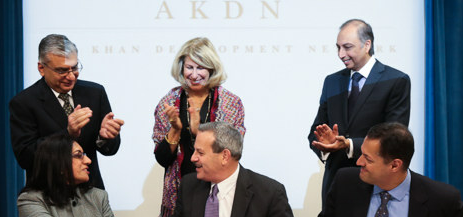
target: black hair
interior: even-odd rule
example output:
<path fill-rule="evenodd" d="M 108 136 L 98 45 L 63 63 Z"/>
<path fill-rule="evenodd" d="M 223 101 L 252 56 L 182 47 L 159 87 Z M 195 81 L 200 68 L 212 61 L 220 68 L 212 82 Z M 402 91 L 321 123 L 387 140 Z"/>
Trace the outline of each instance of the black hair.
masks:
<path fill-rule="evenodd" d="M 61 134 L 55 134 L 46 138 L 37 145 L 37 149 L 35 153 L 32 175 L 27 181 L 26 185 L 21 192 L 25 192 L 34 190 L 42 192 L 44 200 L 48 205 L 52 205 L 62 207 L 69 203 L 76 195 L 76 189 L 80 187 L 84 194 L 89 188 L 88 182 L 80 184 L 76 187 L 74 179 L 72 163 L 72 149 L 74 141 L 69 135 Z"/>
<path fill-rule="evenodd" d="M 403 167 L 405 170 L 409 167 L 412 157 L 414 153 L 414 141 L 413 137 L 411 133 L 406 126 L 400 123 L 396 122 L 389 122 L 376 125 L 369 130 L 367 134 L 368 139 L 378 139 L 380 142 L 380 156 L 383 157 L 386 163 L 391 161 L 394 159 L 401 159 L 403 162 Z"/>

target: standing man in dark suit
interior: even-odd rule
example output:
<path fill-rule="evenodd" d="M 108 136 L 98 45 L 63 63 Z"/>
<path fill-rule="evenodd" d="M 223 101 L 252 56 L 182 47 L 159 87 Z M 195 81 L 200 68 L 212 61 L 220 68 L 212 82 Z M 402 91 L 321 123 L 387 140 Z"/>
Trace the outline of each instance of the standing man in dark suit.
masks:
<path fill-rule="evenodd" d="M 82 146 L 88 157 L 93 161 L 89 167 L 90 182 L 93 186 L 104 189 L 104 185 L 99 169 L 96 150 L 105 155 L 113 155 L 118 151 L 120 143 L 119 133 L 124 121 L 114 118 L 105 90 L 100 84 L 76 79 L 83 67 L 78 58 L 78 52 L 76 46 L 64 35 L 51 34 L 42 39 L 39 45 L 39 56 L 38 69 L 42 78 L 32 85 L 15 96 L 9 103 L 12 145 L 16 158 L 20 166 L 26 170 L 26 177 L 30 177 L 33 166 L 34 156 L 37 144 L 47 136 L 57 133 L 63 133 L 71 135 Z"/>
<path fill-rule="evenodd" d="M 355 162 L 360 154 L 360 147 L 369 128 L 379 123 L 393 121 L 397 121 L 408 126 L 410 113 L 410 78 L 402 72 L 383 64 L 374 58 L 374 38 L 371 26 L 362 20 L 354 19 L 346 22 L 341 26 L 337 39 L 338 56 L 347 68 L 325 77 L 318 113 L 313 124 L 308 138 L 311 144 L 311 148 L 325 165 L 322 190 L 322 201 L 325 201 L 326 194 L 334 176 L 339 168 L 355 166 Z"/>
<path fill-rule="evenodd" d="M 342 216 L 349 217 L 365 216 L 369 217 L 378 216 L 404 217 L 408 216 L 413 217 L 463 217 L 463 209 L 459 191 L 450 185 L 432 180 L 408 169 L 414 152 L 414 142 L 413 137 L 406 126 L 396 122 L 394 123 L 384 123 L 377 125 L 370 129 L 361 148 L 362 154 L 356 164 L 362 168 L 346 168 L 339 170 L 328 193 L 326 202 L 319 216 L 324 217 Z"/>
<path fill-rule="evenodd" d="M 175 210 L 174 216 L 193 217 L 231 217 L 268 217 L 272 216 L 279 217 L 286 217 L 293 216 L 291 208 L 288 203 L 286 192 L 284 186 L 278 182 L 265 176 L 258 174 L 239 165 L 239 161 L 242 155 L 243 141 L 242 137 L 238 130 L 231 125 L 225 122 L 211 122 L 200 125 L 194 146 L 195 150 L 190 160 L 195 164 L 197 173 L 192 173 L 183 177 L 179 191 L 179 196 Z"/>

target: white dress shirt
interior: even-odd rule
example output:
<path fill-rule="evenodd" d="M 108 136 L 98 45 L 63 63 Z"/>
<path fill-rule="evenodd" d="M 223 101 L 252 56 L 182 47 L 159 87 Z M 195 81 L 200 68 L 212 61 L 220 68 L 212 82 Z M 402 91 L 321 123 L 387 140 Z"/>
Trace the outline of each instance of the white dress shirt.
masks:
<path fill-rule="evenodd" d="M 219 191 L 217 194 L 217 197 L 219 201 L 219 217 L 230 217 L 231 215 L 234 198 L 236 187 L 237 180 L 239 172 L 239 168 L 240 166 L 238 164 L 237 168 L 233 174 L 226 179 L 219 183 L 217 183 Z M 211 185 L 211 191 L 214 184 L 213 182 Z"/>
<path fill-rule="evenodd" d="M 60 93 L 57 92 L 51 88 L 50 88 L 54 94 L 56 98 L 57 98 L 63 108 L 65 102 L 63 102 L 65 101 L 59 98 L 58 97 Z M 72 96 L 72 90 L 68 92 L 69 93 L 66 93 L 70 95 L 69 99 L 70 105 L 71 103 L 72 108 L 75 108 Z"/>

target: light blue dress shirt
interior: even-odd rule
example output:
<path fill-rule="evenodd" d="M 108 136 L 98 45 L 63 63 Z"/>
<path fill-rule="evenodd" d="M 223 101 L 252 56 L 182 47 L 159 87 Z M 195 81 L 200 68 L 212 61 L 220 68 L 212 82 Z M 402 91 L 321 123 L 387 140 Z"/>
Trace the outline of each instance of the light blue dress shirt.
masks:
<path fill-rule="evenodd" d="M 390 201 L 388 202 L 387 206 L 388 212 L 390 217 L 408 217 L 409 205 L 409 201 L 411 178 L 411 174 L 408 169 L 406 179 L 402 183 L 392 190 L 388 191 L 392 197 Z M 374 217 L 376 212 L 381 204 L 381 199 L 379 193 L 384 190 L 375 185 L 374 186 L 371 198 L 367 217 Z"/>

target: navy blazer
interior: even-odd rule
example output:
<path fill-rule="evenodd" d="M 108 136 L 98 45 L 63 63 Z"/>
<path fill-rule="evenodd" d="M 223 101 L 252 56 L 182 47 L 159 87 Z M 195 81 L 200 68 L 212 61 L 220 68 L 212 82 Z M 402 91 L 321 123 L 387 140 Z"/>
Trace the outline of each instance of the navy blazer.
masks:
<path fill-rule="evenodd" d="M 361 154 L 360 148 L 369 129 L 374 125 L 385 122 L 392 122 L 396 121 L 408 126 L 410 114 L 410 92 L 411 86 L 410 79 L 408 75 L 400 71 L 376 61 L 360 93 L 352 114 L 352 117 L 348 117 L 348 89 L 350 78 L 350 69 L 344 69 L 328 76 L 325 79 L 317 115 L 312 126 L 308 137 L 311 148 L 321 160 L 321 151 L 311 145 L 316 138 L 313 133 L 318 125 L 326 124 L 333 128 L 333 124 L 338 124 L 339 130 L 339 134 L 347 138 L 351 138 L 353 142 L 354 154 L 353 159 L 348 159 L 345 150 L 341 150 L 331 153 L 325 163 L 325 169 L 323 181 L 322 192 L 323 202 L 325 197 L 334 176 L 339 168 L 346 167 L 351 167 L 356 165 L 356 161 Z"/>
<path fill-rule="evenodd" d="M 411 171 L 411 182 L 409 200 L 409 217 L 459 217 L 463 216 L 463 210 L 460 198 L 460 192 L 454 187 L 450 185 L 432 180 L 426 177 Z M 366 216 L 368 212 L 371 197 L 373 190 L 373 186 L 362 181 L 359 176 L 360 168 L 344 168 L 339 170 L 328 193 L 326 201 L 322 211 L 318 217 L 332 217 L 336 216 L 351 217 Z"/>
<path fill-rule="evenodd" d="M 232 209 L 231 217 L 268 217 L 272 216 L 277 217 L 288 217 L 293 216 L 293 214 L 286 195 L 285 187 L 280 183 L 272 179 L 244 168 L 240 166 Z M 190 173 L 182 178 L 177 201 L 175 211 L 173 216 L 180 217 L 204 217 L 206 201 L 209 195 L 211 183 L 196 179 L 196 173 Z"/>
<path fill-rule="evenodd" d="M 34 156 L 37 144 L 47 136 L 56 133 L 68 133 L 67 128 L 68 119 L 61 105 L 51 89 L 42 78 L 26 89 L 17 94 L 9 103 L 11 136 L 13 149 L 16 158 L 20 166 L 26 170 L 26 176 L 29 177 L 32 175 Z M 93 162 L 89 165 L 90 177 L 90 182 L 93 186 L 104 189 L 104 186 L 99 169 L 96 150 L 105 155 L 113 155 L 118 151 L 120 143 L 120 136 L 118 135 L 115 139 L 109 140 L 101 147 L 97 147 L 96 143 L 101 125 L 103 119 L 107 113 L 111 112 L 111 108 L 104 87 L 96 83 L 81 80 L 77 80 L 72 92 L 75 107 L 79 104 L 83 107 L 89 107 L 92 111 L 92 116 L 89 123 L 82 128 L 81 133 L 77 141 L 82 147 L 84 151 Z"/>

